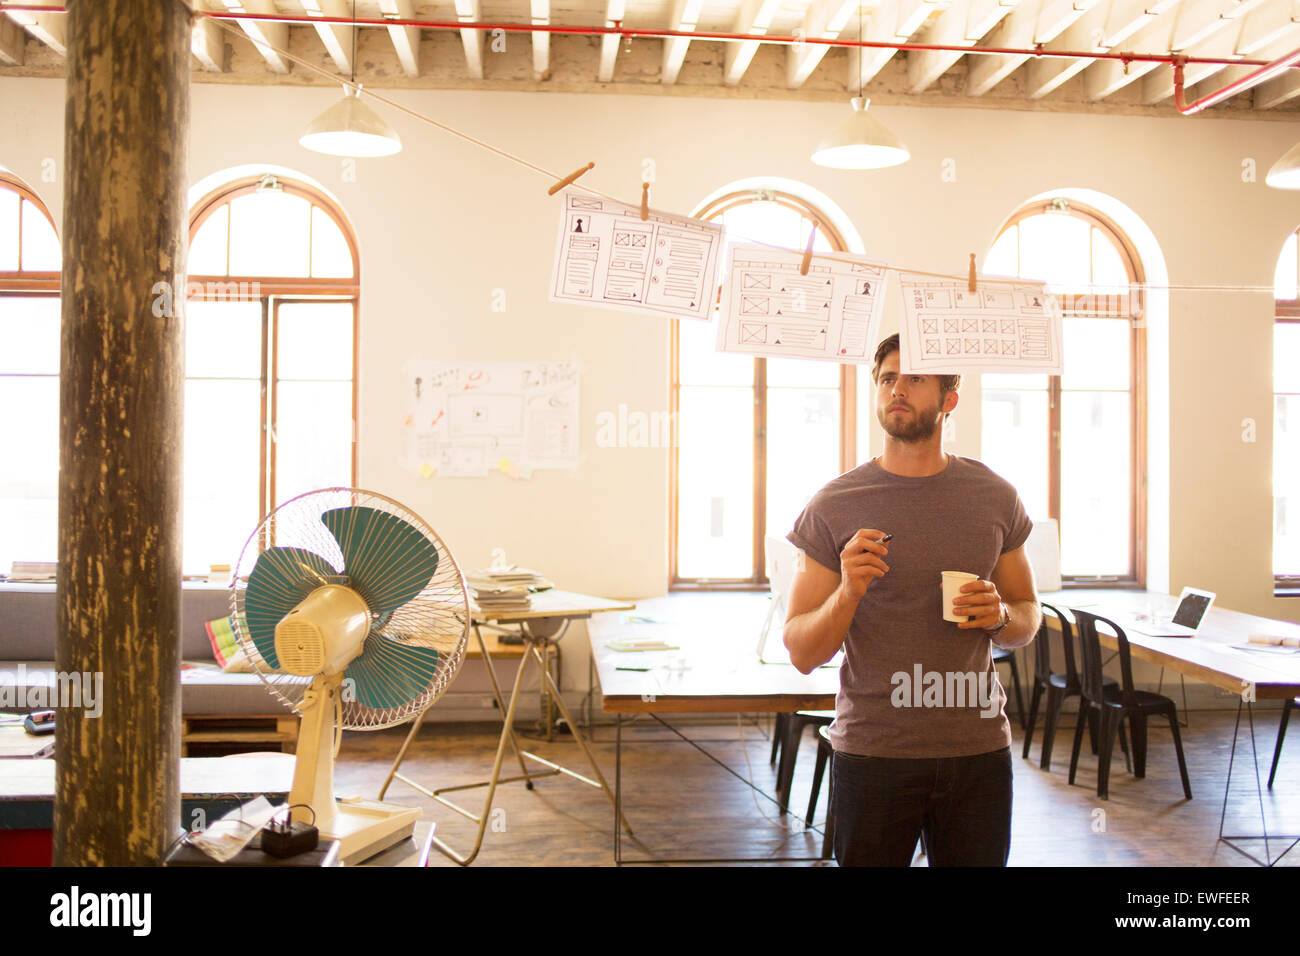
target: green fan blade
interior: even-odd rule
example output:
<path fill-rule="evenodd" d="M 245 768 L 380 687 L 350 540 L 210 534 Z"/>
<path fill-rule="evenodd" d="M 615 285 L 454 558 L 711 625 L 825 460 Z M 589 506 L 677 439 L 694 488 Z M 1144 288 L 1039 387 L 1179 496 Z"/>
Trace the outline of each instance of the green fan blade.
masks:
<path fill-rule="evenodd" d="M 244 597 L 244 607 L 249 633 L 260 655 L 272 669 L 277 669 L 279 664 L 274 645 L 275 626 L 305 597 L 323 584 L 321 577 L 339 574 L 324 558 L 310 551 L 289 547 L 271 547 L 259 556 L 250 575 Z"/>
<path fill-rule="evenodd" d="M 354 506 L 330 510 L 321 515 L 321 520 L 337 540 L 344 558 L 344 573 L 348 576 L 350 585 L 366 601 L 372 614 L 382 614 L 400 607 L 425 589 L 438 567 L 438 550 L 425 534 L 401 518 L 372 508 Z"/>
<path fill-rule="evenodd" d="M 345 671 L 345 678 L 352 680 L 357 703 L 369 708 L 380 710 L 400 708 L 416 700 L 428 690 L 438 670 L 439 654 L 435 649 L 404 644 L 373 633 L 365 639 L 363 653 L 353 660 Z"/>

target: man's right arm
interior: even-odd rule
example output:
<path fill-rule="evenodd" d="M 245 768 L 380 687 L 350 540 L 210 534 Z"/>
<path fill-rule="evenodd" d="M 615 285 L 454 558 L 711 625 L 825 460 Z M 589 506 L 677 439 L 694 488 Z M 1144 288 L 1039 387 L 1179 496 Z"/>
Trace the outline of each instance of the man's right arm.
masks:
<path fill-rule="evenodd" d="M 840 554 L 840 569 L 837 573 L 805 555 L 803 570 L 795 576 L 788 599 L 788 611 L 783 634 L 785 645 L 796 668 L 806 674 L 830 660 L 841 647 L 859 603 L 871 582 L 890 570 L 883 560 L 888 551 L 887 545 L 877 540 L 885 534 L 875 529 L 862 529 L 857 532 Z"/>

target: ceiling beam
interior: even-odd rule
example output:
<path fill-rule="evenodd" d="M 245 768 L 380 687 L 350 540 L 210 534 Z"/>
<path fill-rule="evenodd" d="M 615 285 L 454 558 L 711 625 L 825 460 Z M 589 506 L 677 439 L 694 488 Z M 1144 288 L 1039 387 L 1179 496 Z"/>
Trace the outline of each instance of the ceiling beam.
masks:
<path fill-rule="evenodd" d="M 1196 45 L 1194 49 L 1182 51 L 1191 55 L 1215 58 L 1235 58 L 1242 25 L 1240 21 L 1225 20 L 1223 28 Z M 1173 66 L 1161 65 L 1142 80 L 1142 103 L 1152 105 L 1172 96 L 1174 92 Z M 1225 66 L 1216 64 L 1190 63 L 1184 66 L 1184 88 L 1189 88 L 1222 71 Z"/>
<path fill-rule="evenodd" d="M 1175 6 L 1178 0 L 1111 0 L 1094 6 L 1052 42 L 1045 44 L 1045 50 L 1106 52 L 1127 40 L 1159 15 Z M 1084 59 L 1058 59 L 1036 58 L 1029 62 L 1026 93 L 1030 99 L 1039 99 L 1051 93 L 1095 62 Z"/>
<path fill-rule="evenodd" d="M 1266 61 L 1272 61 L 1287 55 L 1300 46 L 1300 22 L 1288 22 L 1287 28 L 1280 31 L 1271 30 L 1267 31 L 1274 38 L 1265 45 L 1255 45 L 1255 40 L 1264 35 L 1264 31 L 1257 30 L 1250 34 L 1250 40 L 1245 39 L 1250 17 L 1246 17 L 1247 23 L 1242 24 L 1242 35 L 1238 40 L 1236 54 Z M 1226 66 L 1211 76 L 1212 83 L 1203 78 L 1196 83 L 1185 82 L 1185 100 L 1192 102 L 1229 85 L 1257 71 L 1259 66 Z M 1258 86 L 1245 95 L 1256 97 L 1255 107 L 1259 108 Z M 1185 70 L 1191 73 L 1191 64 Z M 1204 89 L 1195 88 L 1204 83 Z M 1247 49 L 1246 43 L 1253 44 Z"/>
<path fill-rule="evenodd" d="M 1269 0 L 1244 18 L 1236 52 L 1245 57 L 1252 57 L 1260 50 L 1295 32 L 1296 25 L 1300 22 L 1300 0 Z"/>
<path fill-rule="evenodd" d="M 346 75 L 352 71 L 351 63 L 354 27 L 345 24 L 323 23 L 314 26 L 324 46 L 340 71 Z M 309 16 L 324 16 L 334 18 L 351 16 L 352 8 L 343 0 L 301 0 L 304 13 Z"/>
<path fill-rule="evenodd" d="M 1279 76 L 1253 87 L 1253 107 L 1257 110 L 1272 109 L 1293 99 L 1300 94 L 1300 76 L 1295 75 L 1300 71 L 1294 69 L 1287 69 Z M 1265 55 L 1272 59 L 1280 58 L 1300 46 L 1300 39 L 1294 36 L 1289 36 L 1269 49 Z M 1240 71 L 1245 75 L 1259 67 L 1229 67 L 1230 71 Z M 1225 86 L 1236 79 L 1228 77 L 1226 72 L 1217 79 Z"/>
<path fill-rule="evenodd" d="M 460 30 L 468 72 L 474 79 L 484 79 L 483 61 L 484 39 L 482 30 L 465 28 Z M 481 22 L 481 9 L 480 0 L 455 0 L 455 6 L 458 22 Z"/>
<path fill-rule="evenodd" d="M 26 31 L 13 21 L 4 17 L 0 17 L 0 64 L 11 66 L 24 66 L 25 55 Z"/>
<path fill-rule="evenodd" d="M 1126 63 L 1116 60 L 1094 61 L 1084 75 L 1085 95 L 1090 101 L 1098 102 L 1156 69 L 1159 63 L 1146 61 L 1134 61 Z M 1173 15 L 1152 18 L 1132 36 L 1132 41 L 1124 43 L 1123 50 L 1148 53 L 1167 53 L 1172 39 L 1175 24 Z"/>
<path fill-rule="evenodd" d="M 66 42 L 65 38 L 66 20 L 66 13 L 40 13 L 32 11 L 6 11 L 7 16 L 15 23 L 22 26 L 29 34 L 61 56 L 66 56 Z M 58 5 L 53 0 L 44 5 Z"/>
<path fill-rule="evenodd" d="M 932 0 L 883 0 L 867 14 L 862 39 L 867 42 L 906 42 L 917 32 L 938 4 Z M 847 60 L 846 89 L 855 93 L 871 81 L 898 51 L 888 48 L 849 48 Z"/>
<path fill-rule="evenodd" d="M 422 31 L 417 27 L 390 25 L 387 30 L 403 72 L 409 77 L 419 77 L 418 53 Z M 381 15 L 386 18 L 397 19 L 414 19 L 414 10 L 411 0 L 379 0 Z"/>
<path fill-rule="evenodd" d="M 676 82 L 690 42 L 689 38 L 665 38 L 663 45 L 663 51 L 661 71 L 661 83 L 670 85 Z M 702 0 L 675 0 L 668 29 L 679 32 L 693 32 L 697 27 L 702 7 Z"/>
<path fill-rule="evenodd" d="M 974 46 L 1014 10 L 1020 0 L 956 0 L 927 28 L 920 42 L 942 45 Z M 913 93 L 923 92 L 960 59 L 963 54 L 955 51 L 910 52 L 907 60 L 908 76 L 907 89 Z"/>
<path fill-rule="evenodd" d="M 598 73 L 598 82 L 607 83 L 612 81 L 616 59 L 618 54 L 621 38 L 618 34 L 607 34 L 602 37 Z M 605 27 L 614 27 L 616 23 L 620 24 L 624 17 L 626 5 L 625 0 L 607 0 Z"/>
<path fill-rule="evenodd" d="M 550 33 L 546 31 L 533 31 L 531 35 L 533 62 L 533 77 L 537 82 L 549 78 L 549 45 Z M 530 12 L 531 24 L 535 26 L 546 26 L 550 24 L 550 0 L 530 0 Z"/>
<path fill-rule="evenodd" d="M 199 17 L 194 20 L 191 38 L 191 50 L 196 59 L 202 64 L 204 70 L 211 72 L 222 72 L 224 57 L 225 32 L 211 18 Z"/>
<path fill-rule="evenodd" d="M 744 0 L 731 32 L 759 36 L 765 34 L 781 5 L 781 0 Z M 724 84 L 733 87 L 738 85 L 749 66 L 760 45 L 759 41 L 727 42 L 724 57 Z"/>
<path fill-rule="evenodd" d="M 257 53 L 262 56 L 271 71 L 278 74 L 288 74 L 290 63 L 272 48 L 287 49 L 288 39 L 288 23 L 236 19 L 237 23 L 252 42 Z M 278 13 L 272 0 L 208 0 L 213 9 L 222 9 L 237 13 L 241 12 L 259 15 L 274 15 Z"/>
<path fill-rule="evenodd" d="M 1039 43 L 1046 44 L 1055 39 L 1100 1 L 1098 0 L 1024 0 L 989 35 L 986 46 L 1010 48 L 1027 48 Z M 971 58 L 967 74 L 966 93 L 972 96 L 982 96 L 1031 58 L 1029 54 L 1005 54 L 1001 55 L 983 55 Z"/>
<path fill-rule="evenodd" d="M 815 37 L 829 39 L 839 38 L 849 21 L 860 9 L 860 0 L 815 0 L 805 14 L 799 35 L 805 38 Z M 787 89 L 797 89 L 803 84 L 824 58 L 830 47 L 823 44 L 799 44 L 786 47 L 787 69 Z"/>

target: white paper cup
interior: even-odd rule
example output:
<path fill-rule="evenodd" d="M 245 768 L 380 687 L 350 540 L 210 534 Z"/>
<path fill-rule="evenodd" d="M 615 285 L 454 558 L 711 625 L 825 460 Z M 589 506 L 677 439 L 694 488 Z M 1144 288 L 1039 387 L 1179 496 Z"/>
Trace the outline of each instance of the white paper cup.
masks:
<path fill-rule="evenodd" d="M 958 614 L 953 610 L 953 600 L 961 593 L 960 589 L 968 583 L 979 580 L 978 575 L 966 572 L 956 571 L 942 571 L 943 620 L 955 623 L 964 623 L 970 619 L 970 614 L 966 613 Z"/>

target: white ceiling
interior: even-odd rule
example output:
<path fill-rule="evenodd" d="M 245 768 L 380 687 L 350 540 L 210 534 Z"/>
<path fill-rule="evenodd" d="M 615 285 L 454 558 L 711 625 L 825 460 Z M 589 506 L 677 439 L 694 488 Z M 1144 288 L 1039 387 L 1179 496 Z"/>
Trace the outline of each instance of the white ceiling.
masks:
<path fill-rule="evenodd" d="M 358 81 L 378 87 L 510 89 L 823 100 L 846 97 L 859 87 L 876 102 L 1175 115 L 1173 66 L 1165 63 L 1032 56 L 1032 51 L 1140 53 L 1270 61 L 1300 49 L 1300 0 L 479 0 L 477 0 L 356 0 L 355 15 L 361 19 L 397 18 L 462 23 L 728 33 L 755 36 L 754 42 L 523 31 L 339 24 L 199 19 L 194 27 L 194 80 L 246 84 L 319 84 L 354 73 Z M 66 12 L 8 11 L 0 16 L 0 75 L 61 76 Z M 1300 105 L 1300 70 L 1292 69 L 1226 101 L 1210 112 L 1290 120 Z M 226 13 L 351 18 L 352 0 L 192 0 L 196 9 Z M 761 42 L 762 37 L 824 37 L 855 43 L 868 42 L 1018 49 L 1025 53 L 980 55 L 951 51 L 918 51 Z M 1251 73 L 1252 66 L 1190 63 L 1186 66 L 1189 102 Z M 256 37 L 303 60 L 297 62 L 253 41 Z"/>

